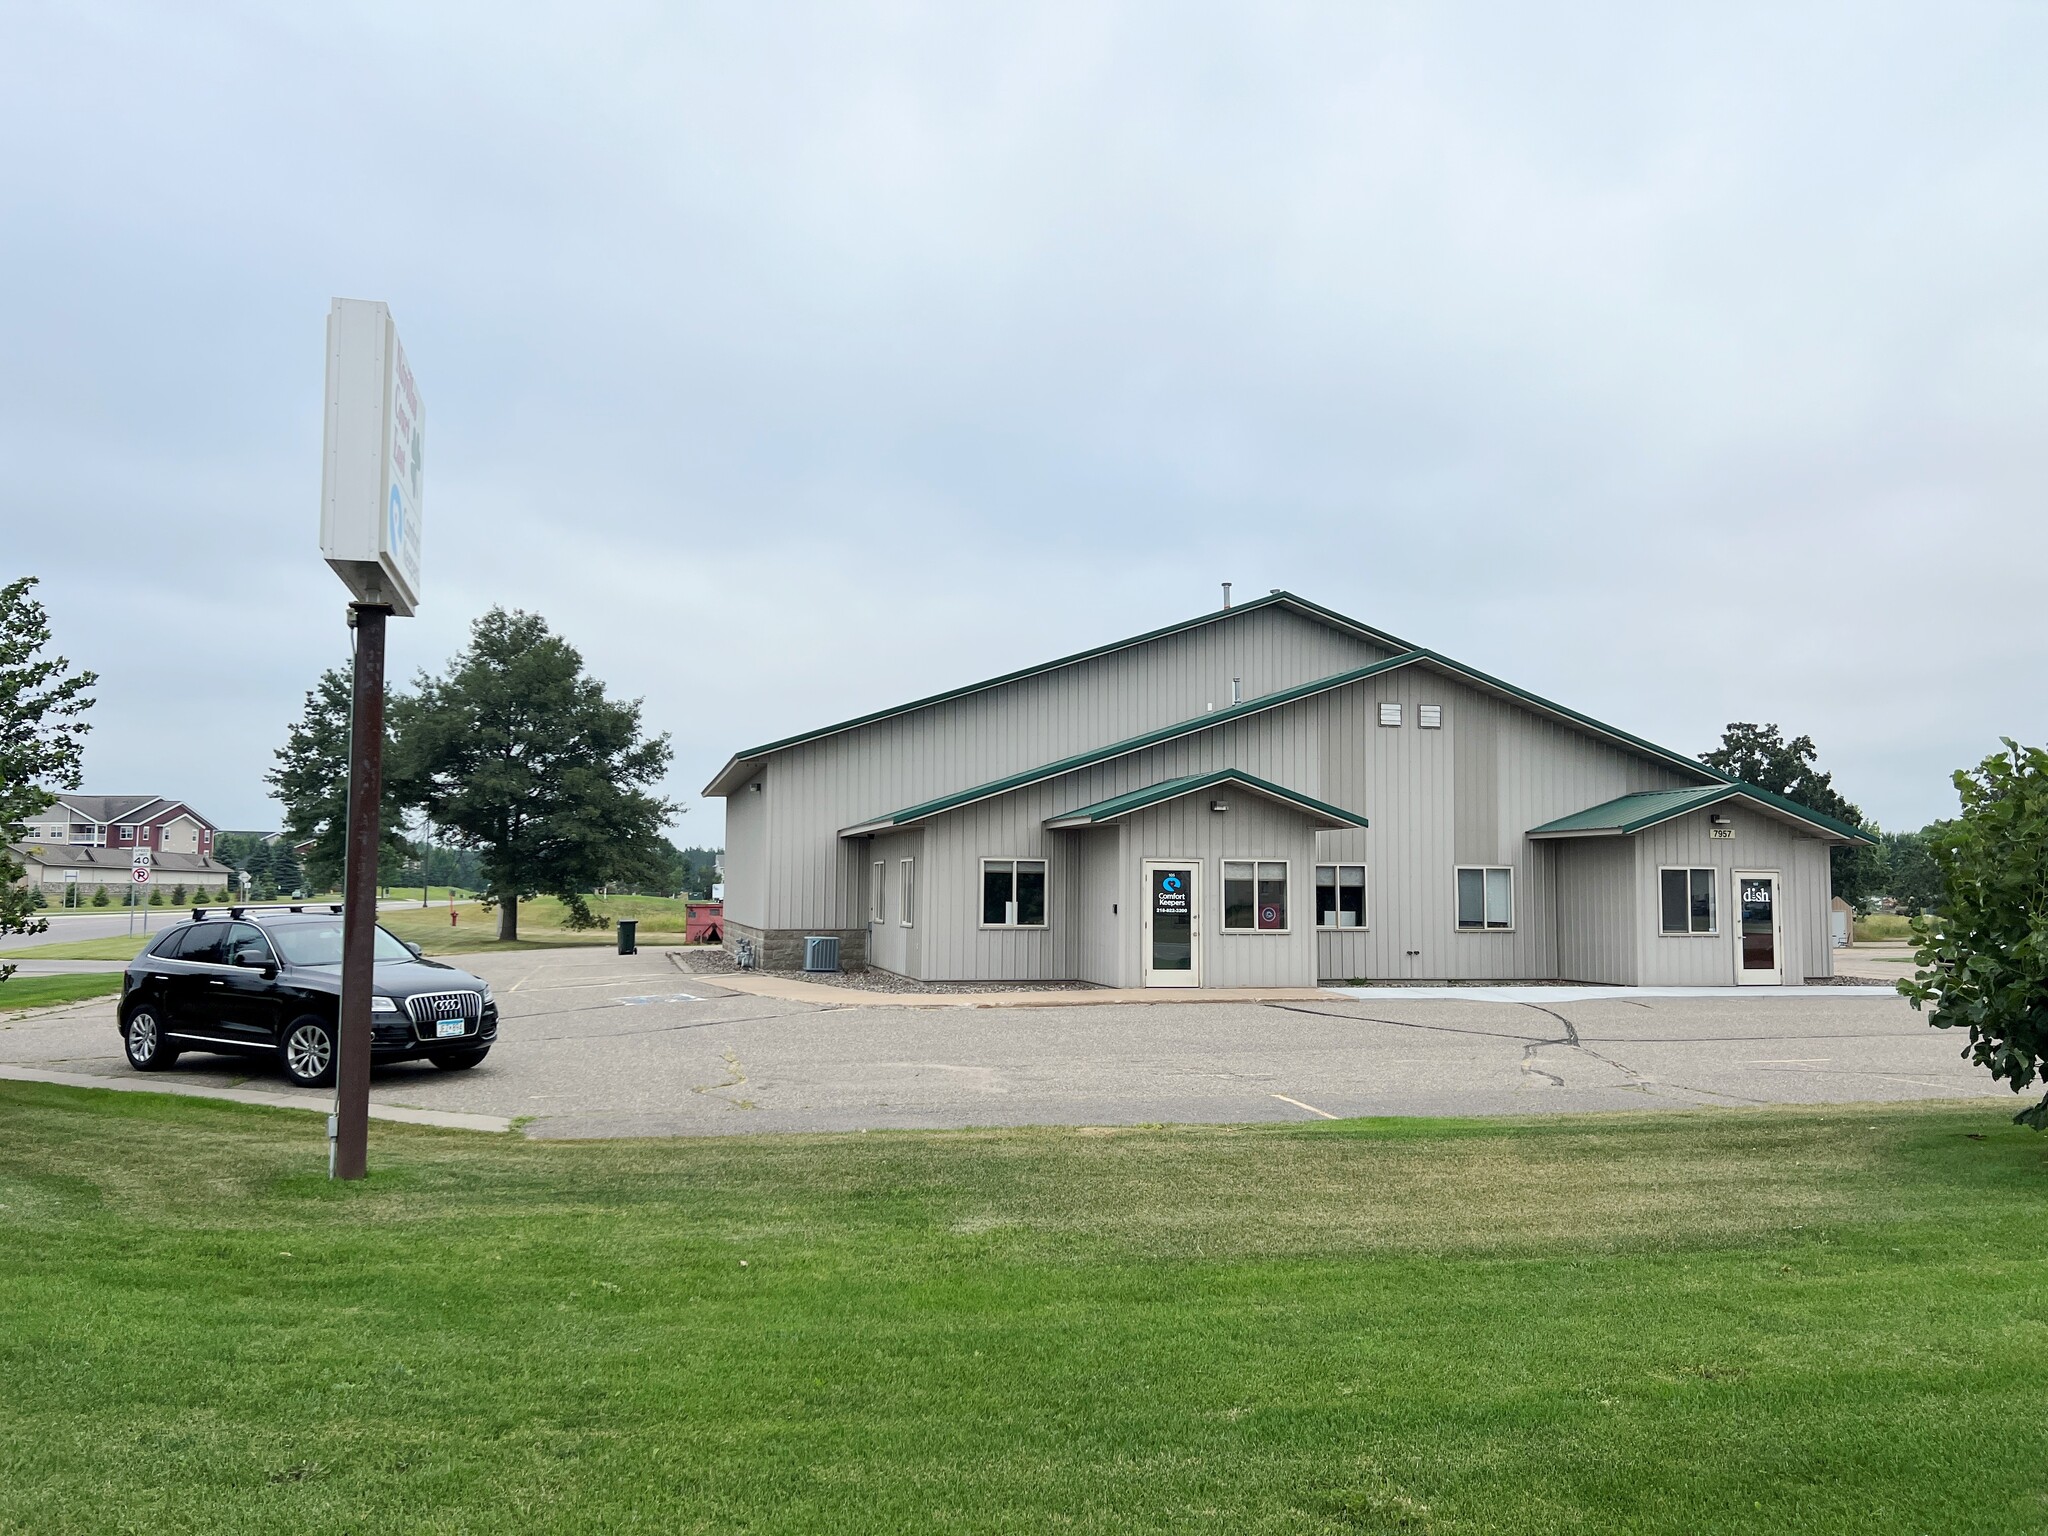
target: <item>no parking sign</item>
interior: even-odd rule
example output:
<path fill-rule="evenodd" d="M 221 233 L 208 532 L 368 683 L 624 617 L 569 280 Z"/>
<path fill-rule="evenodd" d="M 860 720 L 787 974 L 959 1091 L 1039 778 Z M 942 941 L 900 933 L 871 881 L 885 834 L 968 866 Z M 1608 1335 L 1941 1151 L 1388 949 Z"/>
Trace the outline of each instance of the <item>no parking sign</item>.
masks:
<path fill-rule="evenodd" d="M 145 885 L 150 882 L 152 874 L 150 862 L 150 855 L 147 850 L 138 849 L 131 854 L 131 876 L 136 885 Z"/>

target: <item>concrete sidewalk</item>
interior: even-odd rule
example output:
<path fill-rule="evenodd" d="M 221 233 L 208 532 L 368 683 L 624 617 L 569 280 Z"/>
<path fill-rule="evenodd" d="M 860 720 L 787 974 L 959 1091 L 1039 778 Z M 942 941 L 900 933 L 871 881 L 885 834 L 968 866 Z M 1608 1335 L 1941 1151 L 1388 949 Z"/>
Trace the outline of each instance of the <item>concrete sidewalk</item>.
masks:
<path fill-rule="evenodd" d="M 822 1007 L 906 1008 L 1040 1008 L 1135 1004 L 1147 1005 L 1329 1000 L 1338 994 L 1318 988 L 1229 989 L 1121 989 L 1078 986 L 1025 990 L 947 992 L 935 991 L 896 992 L 837 986 L 745 972 L 705 974 L 681 971 L 691 981 L 730 992 Z"/>
<path fill-rule="evenodd" d="M 1885 997 L 1897 995 L 1889 986 L 1637 987 L 1590 985 L 1393 985 L 1362 987 L 1285 988 L 1141 989 L 1076 986 L 992 991 L 881 991 L 746 972 L 697 973 L 684 970 L 678 960 L 678 971 L 702 987 L 818 1007 L 1007 1009 L 1092 1007 L 1109 1005 L 1244 1004 L 1360 1000 L 1535 1003 L 1644 998 L 1765 1000 L 1770 998 Z"/>

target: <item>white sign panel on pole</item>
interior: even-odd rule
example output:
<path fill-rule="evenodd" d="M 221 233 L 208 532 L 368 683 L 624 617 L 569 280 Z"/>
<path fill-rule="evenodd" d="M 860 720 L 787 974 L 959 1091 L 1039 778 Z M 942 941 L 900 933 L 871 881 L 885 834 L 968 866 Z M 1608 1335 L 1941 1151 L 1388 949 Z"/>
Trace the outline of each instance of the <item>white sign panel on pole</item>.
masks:
<path fill-rule="evenodd" d="M 321 540 L 322 554 L 359 602 L 388 606 L 400 617 L 412 617 L 420 597 L 424 429 L 423 403 L 387 305 L 374 301 L 334 299 L 328 318 Z"/>
<path fill-rule="evenodd" d="M 131 853 L 131 873 L 133 881 L 138 885 L 145 885 L 150 882 L 152 874 L 150 856 L 147 850 L 137 849 Z"/>

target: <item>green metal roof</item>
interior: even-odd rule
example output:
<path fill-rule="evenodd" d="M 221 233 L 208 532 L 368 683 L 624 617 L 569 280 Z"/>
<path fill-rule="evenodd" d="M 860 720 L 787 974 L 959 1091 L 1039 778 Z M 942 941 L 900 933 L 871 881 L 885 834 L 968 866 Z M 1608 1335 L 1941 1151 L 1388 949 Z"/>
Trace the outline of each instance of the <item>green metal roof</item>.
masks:
<path fill-rule="evenodd" d="M 1868 833 L 1758 786 L 1733 782 L 1687 789 L 1632 793 L 1554 820 L 1528 831 L 1532 838 L 1556 838 L 1598 836 L 1626 836 L 1732 799 L 1747 799 L 1776 812 L 1797 819 L 1845 841 L 1869 843 L 1876 841 Z"/>
<path fill-rule="evenodd" d="M 1346 827 L 1366 828 L 1369 824 L 1366 818 L 1240 771 L 1228 769 L 1205 774 L 1185 776 L 1158 783 L 1046 819 L 1048 828 L 1066 828 L 1105 822 L 1158 804 L 1230 782 L 1298 809 L 1336 829 Z"/>
<path fill-rule="evenodd" d="M 1242 704 L 1206 712 L 1200 716 L 926 802 L 841 830 L 841 837 L 860 836 L 938 814 L 1217 726 L 1407 665 L 1422 653 L 1410 651 L 1366 666 L 1253 699 Z"/>
<path fill-rule="evenodd" d="M 1295 610 L 1400 651 L 1410 650 L 1407 642 L 1287 591 L 1276 590 L 1268 595 L 1061 658 L 743 750 L 732 757 L 705 789 L 706 796 L 718 795 L 725 780 L 738 766 L 784 749 L 1086 661 L 1266 607 L 1281 606 Z"/>

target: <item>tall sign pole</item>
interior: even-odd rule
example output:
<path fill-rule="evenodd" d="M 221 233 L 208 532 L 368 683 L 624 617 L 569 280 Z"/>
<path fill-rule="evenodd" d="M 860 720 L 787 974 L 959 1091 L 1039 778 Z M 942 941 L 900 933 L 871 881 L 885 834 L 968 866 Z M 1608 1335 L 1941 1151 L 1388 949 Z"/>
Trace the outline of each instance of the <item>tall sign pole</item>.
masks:
<path fill-rule="evenodd" d="M 411 617 L 419 600 L 424 418 L 419 392 L 388 310 L 381 302 L 335 299 L 328 318 L 325 434 L 321 528 L 322 554 L 351 592 L 350 623 L 356 632 L 345 857 L 342 986 L 335 1056 L 336 1107 L 330 1121 L 330 1174 L 337 1179 L 360 1179 L 367 1172 L 367 1130 L 383 770 L 386 621 L 390 616 Z"/>

